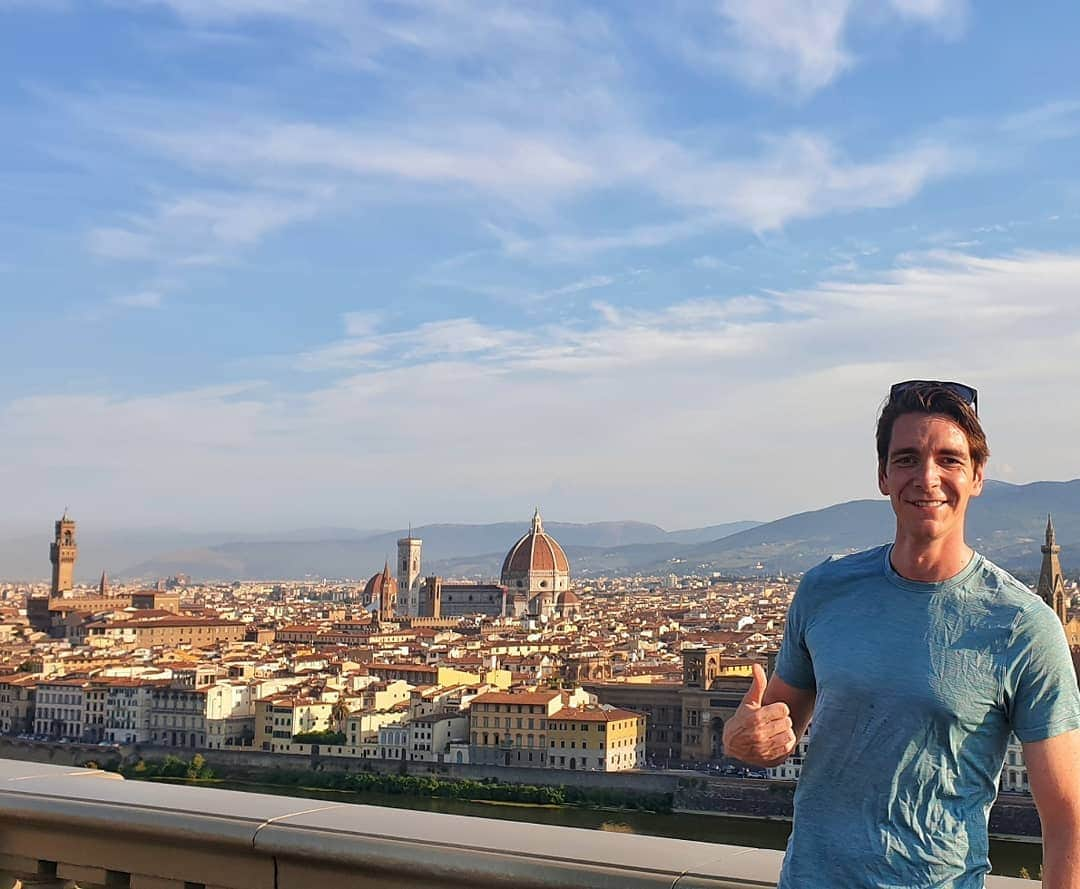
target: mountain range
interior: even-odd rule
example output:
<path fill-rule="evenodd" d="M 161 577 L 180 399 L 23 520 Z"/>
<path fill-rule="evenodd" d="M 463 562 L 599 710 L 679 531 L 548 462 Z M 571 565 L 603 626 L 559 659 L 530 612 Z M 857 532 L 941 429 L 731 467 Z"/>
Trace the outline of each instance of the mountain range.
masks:
<path fill-rule="evenodd" d="M 545 529 L 565 548 L 574 578 L 637 573 L 650 575 L 719 573 L 732 576 L 801 572 L 832 554 L 850 552 L 891 540 L 894 520 L 887 500 L 849 501 L 763 523 L 746 521 L 673 531 L 643 522 L 625 521 L 584 524 L 545 522 Z M 91 580 L 104 570 L 117 577 L 150 579 L 184 573 L 197 580 L 340 578 L 364 579 L 396 555 L 396 541 L 406 531 L 359 531 L 342 528 L 310 529 L 270 536 L 147 532 L 113 535 L 104 543 L 80 527 L 79 579 Z M 1080 560 L 1080 480 L 1019 485 L 989 480 L 981 497 L 972 501 L 968 518 L 968 540 L 981 552 L 1026 580 L 1038 575 L 1047 514 L 1052 512 L 1066 574 L 1074 555 Z M 528 528 L 527 522 L 488 524 L 441 524 L 416 527 L 412 532 L 423 540 L 423 572 L 458 578 L 497 579 L 505 553 Z M 0 579 L 40 578 L 48 574 L 47 538 L 0 540 Z"/>

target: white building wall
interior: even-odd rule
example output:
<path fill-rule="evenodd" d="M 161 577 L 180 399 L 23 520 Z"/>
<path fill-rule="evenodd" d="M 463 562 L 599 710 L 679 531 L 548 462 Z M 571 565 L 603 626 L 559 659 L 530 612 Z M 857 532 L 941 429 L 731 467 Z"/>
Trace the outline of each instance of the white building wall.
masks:
<path fill-rule="evenodd" d="M 419 615 L 419 602 L 422 568 L 422 539 L 411 537 L 398 539 L 398 550 L 397 571 L 399 611 L 405 615 L 415 617 Z"/>

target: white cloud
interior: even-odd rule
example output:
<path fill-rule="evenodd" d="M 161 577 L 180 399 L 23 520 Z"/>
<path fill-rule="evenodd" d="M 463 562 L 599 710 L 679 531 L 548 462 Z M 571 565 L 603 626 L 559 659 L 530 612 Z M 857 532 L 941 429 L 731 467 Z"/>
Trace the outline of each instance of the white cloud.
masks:
<path fill-rule="evenodd" d="M 367 311 L 363 312 L 349 312 L 344 315 L 344 325 L 346 337 L 363 337 L 373 335 L 383 319 L 380 313 Z"/>
<path fill-rule="evenodd" d="M 1014 137 L 1029 140 L 1068 139 L 1080 132 L 1080 101 L 1072 100 L 1060 100 L 1046 103 L 1006 117 L 1000 124 L 1001 130 Z"/>
<path fill-rule="evenodd" d="M 548 511 L 573 519 L 633 516 L 675 525 L 743 515 L 766 517 L 873 493 L 872 427 L 876 407 L 890 382 L 907 377 L 959 378 L 977 385 L 995 456 L 1021 479 L 1070 477 L 1080 422 L 1051 399 L 1033 398 L 1051 380 L 1057 393 L 1080 387 L 1080 306 L 1074 298 L 1080 254 L 1024 254 L 986 258 L 938 252 L 873 280 L 723 300 L 692 300 L 649 311 L 597 305 L 595 315 L 572 324 L 550 322 L 522 331 L 472 318 L 456 318 L 383 334 L 364 321 L 349 329 L 358 335 L 327 347 L 358 350 L 365 361 L 322 362 L 336 379 L 291 395 L 249 385 L 126 399 L 83 394 L 28 397 L 1 408 L 0 482 L 15 500 L 46 506 L 72 481 L 52 468 L 73 460 L 88 513 L 100 502 L 120 511 L 167 500 L 175 517 L 196 517 L 211 508 L 221 521 L 239 520 L 244 509 L 299 519 L 386 524 L 421 515 L 424 520 L 477 520 L 519 512 L 557 477 L 565 482 Z M 72 457 L 63 430 L 80 428 L 81 446 Z M 343 504 L 342 485 L 359 493 Z"/>
<path fill-rule="evenodd" d="M 810 133 L 796 133 L 772 141 L 765 154 L 758 158 L 719 162 L 688 155 L 657 183 L 658 190 L 681 204 L 710 210 L 725 221 L 761 232 L 781 228 L 790 221 L 857 209 L 893 206 L 907 201 L 928 182 L 954 171 L 958 161 L 946 145 L 929 142 L 878 160 L 863 162 L 845 160 L 828 140 Z"/>
<path fill-rule="evenodd" d="M 301 193 L 269 190 L 205 191 L 178 194 L 158 200 L 148 213 L 129 216 L 123 224 L 102 226 L 92 229 L 87 236 L 87 246 L 91 253 L 103 258 L 118 260 L 168 262 L 180 265 L 211 264 L 240 249 L 255 245 L 270 233 L 301 220 L 310 219 L 329 201 L 333 190 L 310 188 Z"/>
<path fill-rule="evenodd" d="M 727 71 L 753 88 L 788 96 L 807 97 L 829 85 L 858 62 L 857 55 L 848 45 L 847 36 L 852 22 L 858 18 L 871 25 L 894 28 L 897 19 L 930 28 L 947 37 L 955 37 L 962 31 L 967 19 L 967 0 L 874 0 L 866 3 L 850 0 L 716 0 L 708 10 L 683 4 L 684 18 L 677 29 L 663 24 L 657 29 L 663 39 L 696 66 Z"/>
<path fill-rule="evenodd" d="M 130 308 L 157 309 L 162 307 L 164 296 L 161 292 L 152 290 L 145 290 L 137 292 L 118 296 L 111 301 L 115 305 Z"/>
<path fill-rule="evenodd" d="M 332 171 L 355 176 L 386 176 L 420 182 L 461 183 L 497 193 L 573 190 L 594 180 L 596 172 L 588 162 L 575 156 L 572 146 L 561 146 L 543 137 L 493 124 L 464 125 L 461 121 L 447 129 L 431 130 L 424 128 L 398 136 L 302 123 L 252 123 L 225 129 L 187 128 L 138 134 L 150 145 L 187 164 L 210 169 L 246 173 L 252 170 Z"/>

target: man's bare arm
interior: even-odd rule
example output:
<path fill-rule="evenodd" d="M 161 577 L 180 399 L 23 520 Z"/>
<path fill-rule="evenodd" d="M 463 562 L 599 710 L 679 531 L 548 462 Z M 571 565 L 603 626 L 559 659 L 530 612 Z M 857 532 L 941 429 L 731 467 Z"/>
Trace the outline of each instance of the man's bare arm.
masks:
<path fill-rule="evenodd" d="M 1023 750 L 1032 792 L 1042 823 L 1044 861 L 1043 870 L 1043 889 L 1080 889 L 1080 730 L 1074 730 L 1042 741 L 1023 743 Z"/>

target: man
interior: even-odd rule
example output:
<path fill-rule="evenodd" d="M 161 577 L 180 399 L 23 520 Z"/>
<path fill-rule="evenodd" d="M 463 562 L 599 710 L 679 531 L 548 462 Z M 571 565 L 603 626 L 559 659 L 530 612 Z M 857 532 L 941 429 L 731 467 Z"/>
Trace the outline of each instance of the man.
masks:
<path fill-rule="evenodd" d="M 963 532 L 968 501 L 981 493 L 989 450 L 977 414 L 976 391 L 962 384 L 914 381 L 893 386 L 877 427 L 878 483 L 897 516 L 894 543 L 823 563 L 806 574 L 792 602 L 776 671 L 767 684 L 758 665 L 750 691 L 724 729 L 725 754 L 764 767 L 785 761 L 813 715 L 814 729 L 795 797 L 795 818 L 779 885 L 783 889 L 977 889 L 989 871 L 987 825 L 1010 731 L 1022 742 L 1032 791 L 1043 823 L 1045 889 L 1080 889 L 1080 694 L 1060 621 L 1038 596 L 967 546 Z"/>

